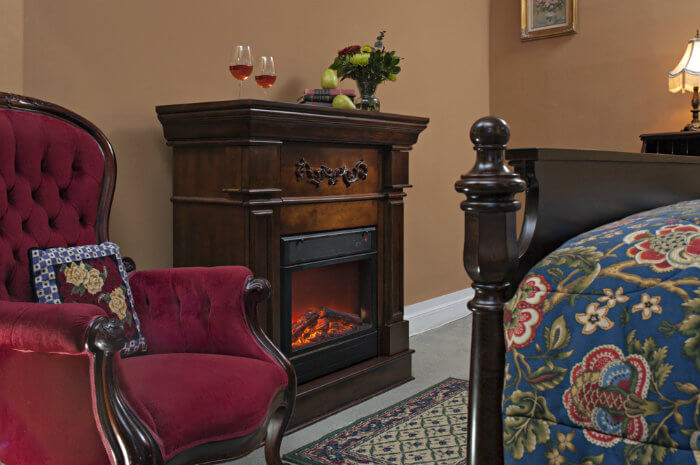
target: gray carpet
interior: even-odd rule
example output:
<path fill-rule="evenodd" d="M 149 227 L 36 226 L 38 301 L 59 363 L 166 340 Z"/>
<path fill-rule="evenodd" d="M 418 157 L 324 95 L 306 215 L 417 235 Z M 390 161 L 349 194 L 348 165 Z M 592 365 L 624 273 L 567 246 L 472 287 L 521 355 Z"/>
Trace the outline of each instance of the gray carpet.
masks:
<path fill-rule="evenodd" d="M 403 400 L 449 377 L 468 379 L 468 338 L 471 333 L 471 317 L 466 317 L 452 323 L 410 338 L 410 346 L 416 350 L 413 359 L 413 373 L 416 379 L 413 381 L 337 414 L 285 437 L 282 446 L 282 454 L 287 453 L 357 420 Z M 227 463 L 231 465 L 265 465 L 263 449 L 259 449 L 244 458 Z"/>

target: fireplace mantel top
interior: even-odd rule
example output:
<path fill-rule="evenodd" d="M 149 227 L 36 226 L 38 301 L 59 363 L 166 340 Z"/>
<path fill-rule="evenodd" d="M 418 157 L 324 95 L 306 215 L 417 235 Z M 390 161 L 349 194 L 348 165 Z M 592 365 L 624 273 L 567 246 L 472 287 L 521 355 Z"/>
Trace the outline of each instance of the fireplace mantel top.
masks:
<path fill-rule="evenodd" d="M 157 106 L 156 111 L 163 126 L 164 135 L 169 144 L 211 142 L 251 144 L 279 143 L 286 141 L 316 141 L 371 145 L 381 145 L 408 148 L 416 142 L 419 134 L 428 126 L 428 118 L 387 113 L 349 110 L 264 100 L 233 100 L 229 101 L 206 102 Z"/>

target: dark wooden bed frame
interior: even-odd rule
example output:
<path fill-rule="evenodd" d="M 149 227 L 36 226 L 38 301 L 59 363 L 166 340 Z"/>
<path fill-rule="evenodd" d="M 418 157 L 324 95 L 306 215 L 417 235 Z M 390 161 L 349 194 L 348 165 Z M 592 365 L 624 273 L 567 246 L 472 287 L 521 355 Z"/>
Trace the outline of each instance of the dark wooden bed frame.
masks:
<path fill-rule="evenodd" d="M 473 169 L 456 182 L 456 190 L 467 195 L 460 207 L 465 211 L 465 227 L 464 266 L 473 282 L 476 297 L 467 305 L 473 312 L 471 351 L 467 465 L 503 465 L 502 418 L 502 397 L 504 377 L 505 349 L 503 333 L 503 307 L 522 278 L 535 263 L 573 236 L 632 214 L 681 201 L 700 198 L 700 157 L 565 149 L 527 149 L 505 150 L 510 134 L 507 124 L 499 118 L 487 117 L 476 122 L 469 133 L 477 154 Z M 524 218 L 519 238 L 516 229 L 516 213 L 521 207 L 514 195 L 526 190 Z"/>

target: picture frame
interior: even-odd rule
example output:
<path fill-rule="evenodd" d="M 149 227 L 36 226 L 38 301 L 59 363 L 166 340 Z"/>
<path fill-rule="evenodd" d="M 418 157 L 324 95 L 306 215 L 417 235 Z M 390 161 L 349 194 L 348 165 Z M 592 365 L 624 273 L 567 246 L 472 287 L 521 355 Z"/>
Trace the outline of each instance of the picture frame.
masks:
<path fill-rule="evenodd" d="M 521 40 L 525 41 L 553 37 L 577 33 L 578 28 L 578 0 L 521 0 Z"/>

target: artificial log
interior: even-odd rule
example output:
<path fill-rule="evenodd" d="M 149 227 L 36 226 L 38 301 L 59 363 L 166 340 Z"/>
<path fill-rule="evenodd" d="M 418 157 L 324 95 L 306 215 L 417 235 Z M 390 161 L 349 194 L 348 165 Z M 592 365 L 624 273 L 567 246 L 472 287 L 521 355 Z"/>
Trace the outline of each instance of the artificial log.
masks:
<path fill-rule="evenodd" d="M 455 183 L 455 189 L 467 196 L 460 206 L 465 212 L 465 227 L 464 266 L 472 280 L 475 296 L 467 305 L 473 311 L 470 375 L 469 410 L 469 429 L 467 447 L 467 463 L 471 465 L 503 465 L 502 420 L 501 408 L 505 357 L 505 346 L 503 334 L 503 311 L 505 302 L 511 291 L 508 277 L 517 266 L 518 248 L 516 229 L 516 211 L 521 207 L 514 195 L 525 190 L 527 184 L 505 165 L 504 153 L 511 133 L 505 121 L 494 117 L 486 117 L 477 121 L 471 128 L 470 137 L 475 146 L 476 160 L 472 170 Z"/>
<path fill-rule="evenodd" d="M 292 343 L 303 346 L 322 343 L 357 331 L 363 327 L 364 323 L 359 316 L 333 310 L 326 307 L 319 307 L 319 311 L 308 311 L 295 320 L 292 325 Z M 312 336 L 304 336 L 307 331 L 313 332 Z"/>
<path fill-rule="evenodd" d="M 294 341 L 298 340 L 307 329 L 314 326 L 317 322 L 320 316 L 320 313 L 311 311 L 306 313 L 293 322 L 292 327 L 292 340 Z"/>
<path fill-rule="evenodd" d="M 326 307 L 322 307 L 321 317 L 341 320 L 347 323 L 352 325 L 361 326 L 363 322 L 360 317 L 355 315 L 337 311 L 331 309 Z"/>

